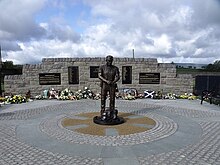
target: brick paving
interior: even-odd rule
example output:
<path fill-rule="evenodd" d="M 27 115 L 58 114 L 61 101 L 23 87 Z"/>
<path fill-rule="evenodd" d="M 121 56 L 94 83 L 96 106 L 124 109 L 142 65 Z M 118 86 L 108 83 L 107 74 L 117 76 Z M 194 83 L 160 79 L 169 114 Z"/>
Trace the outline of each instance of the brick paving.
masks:
<path fill-rule="evenodd" d="M 202 122 L 198 124 L 200 124 L 203 130 L 203 134 L 200 141 L 192 145 L 187 146 L 177 151 L 173 151 L 166 153 L 162 153 L 157 155 L 153 155 L 145 157 L 139 157 L 138 159 L 141 165 L 142 164 L 150 165 L 155 164 L 186 164 L 211 165 L 216 164 L 216 165 L 220 164 L 220 133 L 220 122 Z"/>
<path fill-rule="evenodd" d="M 99 111 L 100 101 L 91 100 L 69 101 L 63 101 L 41 100 L 19 105 L 6 105 L 0 108 L 0 165 L 11 165 L 15 164 L 20 165 L 43 164 L 47 165 L 78 164 L 108 165 L 115 164 L 138 164 L 142 165 L 153 164 L 187 164 L 216 165 L 220 164 L 220 107 L 206 103 L 200 105 L 198 100 L 191 101 L 185 100 L 159 100 L 143 99 L 131 101 L 117 100 L 116 104 L 119 111 L 142 115 L 152 118 L 156 121 L 156 126 L 148 131 L 134 134 L 117 136 L 95 136 L 79 133 L 63 128 L 60 122 L 65 116 L 72 117 L 78 114 L 86 112 L 94 112 Z"/>

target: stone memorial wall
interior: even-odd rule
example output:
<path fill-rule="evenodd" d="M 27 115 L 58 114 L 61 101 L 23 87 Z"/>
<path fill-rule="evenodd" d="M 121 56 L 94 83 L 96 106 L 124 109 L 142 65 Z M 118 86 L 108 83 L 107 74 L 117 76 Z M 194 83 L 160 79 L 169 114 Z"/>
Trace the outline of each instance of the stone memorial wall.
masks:
<path fill-rule="evenodd" d="M 89 87 L 92 91 L 96 92 L 100 92 L 99 79 L 97 78 L 98 68 L 101 65 L 105 64 L 105 58 L 44 58 L 40 64 L 30 65 L 32 64 L 27 64 L 23 66 L 23 75 L 11 75 L 5 76 L 4 80 L 4 84 L 5 92 L 15 94 L 25 94 L 29 89 L 32 95 L 38 95 L 42 93 L 42 91 L 46 89 L 49 90 L 53 88 L 57 90 L 61 90 L 68 88 L 73 91 L 76 91 L 85 87 Z M 118 88 L 135 88 L 141 93 L 146 90 L 150 90 L 168 92 L 173 92 L 177 94 L 188 93 L 193 91 L 193 79 L 192 75 L 176 75 L 176 68 L 174 64 L 162 63 L 158 63 L 157 59 L 149 58 L 114 58 L 113 64 L 120 68 L 120 74 L 121 78 L 118 83 Z"/>

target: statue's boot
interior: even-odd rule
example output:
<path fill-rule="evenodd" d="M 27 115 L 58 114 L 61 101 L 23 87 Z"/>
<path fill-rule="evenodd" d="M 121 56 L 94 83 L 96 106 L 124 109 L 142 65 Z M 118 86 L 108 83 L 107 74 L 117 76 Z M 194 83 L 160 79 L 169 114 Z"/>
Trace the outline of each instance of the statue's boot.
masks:
<path fill-rule="evenodd" d="M 100 110 L 101 115 L 102 117 L 102 115 L 105 111 L 105 100 L 101 100 L 101 112 Z"/>

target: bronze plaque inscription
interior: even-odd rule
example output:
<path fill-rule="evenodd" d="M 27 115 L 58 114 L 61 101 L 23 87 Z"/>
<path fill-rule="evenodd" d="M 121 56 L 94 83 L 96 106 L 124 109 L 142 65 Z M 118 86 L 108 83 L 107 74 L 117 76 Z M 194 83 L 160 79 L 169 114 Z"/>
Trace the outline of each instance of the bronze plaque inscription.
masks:
<path fill-rule="evenodd" d="M 61 74 L 59 73 L 39 73 L 39 84 L 42 85 L 60 85 L 61 83 Z"/>
<path fill-rule="evenodd" d="M 90 78 L 98 78 L 98 76 L 99 66 L 90 66 Z"/>
<path fill-rule="evenodd" d="M 68 72 L 69 84 L 79 84 L 79 70 L 78 66 L 70 66 L 72 67 L 68 67 Z"/>
<path fill-rule="evenodd" d="M 139 84 L 160 84 L 160 73 L 139 73 Z"/>

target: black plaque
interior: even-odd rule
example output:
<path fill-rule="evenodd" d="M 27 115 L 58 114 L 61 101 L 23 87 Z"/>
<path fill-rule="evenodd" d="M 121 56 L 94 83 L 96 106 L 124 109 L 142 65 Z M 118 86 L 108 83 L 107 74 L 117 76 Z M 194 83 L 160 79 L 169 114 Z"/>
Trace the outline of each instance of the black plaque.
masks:
<path fill-rule="evenodd" d="M 90 78 L 98 78 L 98 74 L 99 66 L 90 66 Z"/>
<path fill-rule="evenodd" d="M 68 67 L 68 72 L 69 84 L 79 84 L 79 71 L 78 66 L 70 66 L 72 67 Z"/>
<path fill-rule="evenodd" d="M 160 73 L 139 73 L 139 84 L 160 84 Z"/>
<path fill-rule="evenodd" d="M 122 84 L 132 84 L 132 66 L 122 66 Z"/>
<path fill-rule="evenodd" d="M 61 74 L 59 73 L 39 73 L 39 84 L 42 85 L 60 85 L 61 83 Z"/>

